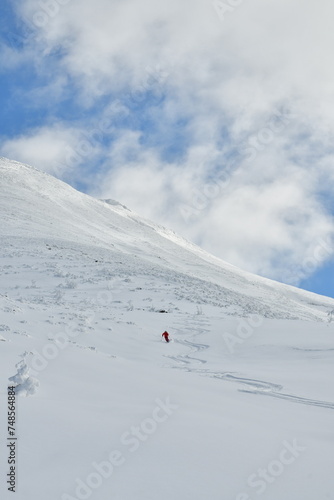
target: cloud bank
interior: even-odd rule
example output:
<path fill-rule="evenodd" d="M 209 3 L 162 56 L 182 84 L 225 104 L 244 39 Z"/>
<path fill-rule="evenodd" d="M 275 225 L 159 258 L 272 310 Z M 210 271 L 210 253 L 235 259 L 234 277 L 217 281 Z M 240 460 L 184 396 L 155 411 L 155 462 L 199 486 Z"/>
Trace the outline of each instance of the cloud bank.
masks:
<path fill-rule="evenodd" d="M 74 120 L 53 110 L 55 121 L 48 120 L 16 137 L 4 137 L 1 154 L 28 162 L 76 182 L 85 183 L 87 191 L 98 197 L 115 198 L 141 214 L 171 227 L 215 254 L 234 264 L 257 273 L 298 284 L 310 271 L 301 262 L 314 259 L 316 268 L 332 257 L 333 208 L 329 200 L 333 194 L 334 95 L 332 89 L 334 69 L 331 63 L 334 34 L 331 25 L 334 8 L 329 0 L 317 4 L 310 0 L 270 2 L 264 0 L 184 1 L 157 2 L 152 0 L 26 0 L 17 3 L 17 15 L 27 28 L 26 42 L 15 52 L 17 62 L 25 51 L 43 83 L 43 96 L 56 94 L 60 108 L 68 94 L 78 110 Z M 317 253 L 321 241 L 326 241 L 328 251 Z"/>

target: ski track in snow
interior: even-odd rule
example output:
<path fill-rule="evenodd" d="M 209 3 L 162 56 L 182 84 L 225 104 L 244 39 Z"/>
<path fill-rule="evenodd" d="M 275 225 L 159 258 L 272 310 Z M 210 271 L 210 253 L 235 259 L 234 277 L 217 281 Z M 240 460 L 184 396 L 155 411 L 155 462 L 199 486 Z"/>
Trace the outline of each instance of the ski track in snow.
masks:
<path fill-rule="evenodd" d="M 178 338 L 173 339 L 175 343 L 188 349 L 188 353 L 164 356 L 174 363 L 168 367 L 181 369 L 191 372 L 247 387 L 238 389 L 243 393 L 268 396 L 301 404 L 334 409 L 334 403 L 326 401 L 320 401 L 282 392 L 283 386 L 262 380 L 243 377 L 233 372 L 214 371 L 199 367 L 208 363 L 198 355 L 211 347 L 207 344 L 201 343 L 195 341 L 197 336 L 211 331 L 210 320 L 202 314 L 188 316 L 185 321 L 181 321 L 175 329 L 178 333 Z M 85 320 L 84 306 L 89 307 L 89 299 L 87 303 L 77 298 L 77 283 L 83 286 L 89 281 L 96 283 L 110 279 L 118 279 L 122 285 L 128 280 L 129 273 L 123 273 L 119 267 L 109 275 L 104 272 L 106 264 L 102 260 L 103 268 L 87 277 L 73 274 L 73 264 L 64 266 L 60 272 L 57 264 L 52 265 L 48 261 L 45 269 L 55 280 L 68 280 L 60 283 L 53 293 L 44 294 L 40 291 L 38 282 L 25 287 L 29 294 L 29 302 L 22 296 L 18 297 L 26 307 L 34 310 L 38 308 L 46 310 L 50 304 L 57 305 L 62 312 L 54 323 L 65 324 L 75 320 L 78 329 L 82 334 L 95 331 L 94 327 Z M 159 290 L 160 277 L 167 281 L 168 291 L 172 296 L 189 299 L 186 293 L 180 294 L 179 285 L 183 278 L 175 273 L 163 273 L 154 271 L 154 281 L 144 283 L 153 293 Z M 75 342 L 69 342 L 73 347 L 90 351 L 96 354 L 114 358 L 112 354 L 103 352 L 91 344 L 85 345 Z M 77 310 L 74 314 L 67 311 L 69 298 L 68 294 L 72 294 L 77 304 Z M 112 305 L 116 308 L 119 303 L 119 310 L 125 311 L 129 310 L 119 300 L 115 300 Z M 297 351 L 321 352 L 323 349 L 292 348 Z M 13 330 L 13 334 L 31 337 L 26 331 Z M 0 331 L 5 333 L 11 329 L 3 323 L 0 327 Z M 211 299 L 210 294 L 206 293 L 206 302 L 216 305 Z M 19 311 L 17 301 L 13 305 L 13 312 Z M 143 278 L 150 276 L 147 268 L 142 274 Z M 24 265 L 31 274 L 33 270 L 32 266 Z M 116 323 L 122 323 L 127 322 L 118 317 Z M 42 259 L 44 253 L 40 250 L 38 256 Z M 130 288 L 130 292 L 135 292 L 137 288 Z M 52 319 L 47 319 L 46 322 L 53 324 Z M 72 254 L 67 254 L 65 259 L 69 259 Z M 9 341 L 3 336 L 0 341 Z M 80 307 L 83 314 L 77 314 Z M 62 298 L 66 292 L 66 301 Z M 181 336 L 187 334 L 187 339 Z M 233 305 L 238 306 L 237 301 Z M 21 289 L 21 294 L 25 291 Z"/>
<path fill-rule="evenodd" d="M 144 220 L 115 202 L 103 203 L 81 194 L 50 176 L 2 159 L 0 163 L 1 258 L 0 333 L 2 380 L 11 379 L 23 396 L 34 397 L 23 402 L 20 411 L 20 484 L 23 500 L 60 499 L 65 491 L 74 496 L 75 478 L 85 478 L 91 463 L 105 459 L 105 451 L 119 446 L 118 437 L 133 425 L 146 425 L 152 412 L 152 402 L 167 396 L 179 408 L 170 421 L 140 445 L 139 454 L 130 456 L 123 447 L 127 464 L 113 477 L 111 485 L 105 481 L 93 495 L 97 500 L 105 500 L 112 493 L 115 498 L 233 499 L 255 465 L 274 458 L 279 439 L 296 439 L 310 451 L 301 465 L 305 475 L 286 474 L 278 481 L 281 491 L 268 484 L 268 497 L 272 500 L 296 497 L 308 500 L 328 498 L 334 489 L 328 458 L 331 454 L 332 416 L 325 410 L 334 409 L 328 381 L 332 380 L 334 324 L 330 324 L 334 301 L 246 273 L 215 258 L 169 231 Z M 265 322 L 242 347 L 240 358 L 222 357 L 219 341 L 223 329 L 236 333 L 239 322 L 246 320 L 256 314 Z M 46 365 L 35 374 L 29 372 L 35 354 L 48 356 Z M 161 464 L 168 463 L 170 475 L 182 478 L 161 488 L 165 472 Z M 171 332 L 172 344 L 159 344 L 164 328 Z M 287 401 L 264 400 L 256 396 L 266 396 Z M 300 361 L 301 370 L 297 375 L 295 363 Z M 260 412 L 263 401 L 269 412 Z M 314 479 L 310 484 L 309 470 Z"/>
<path fill-rule="evenodd" d="M 239 388 L 238 391 L 243 393 L 266 396 L 284 400 L 300 404 L 325 408 L 334 409 L 334 403 L 326 401 L 316 400 L 295 395 L 280 392 L 285 388 L 281 385 L 266 381 L 239 376 L 234 373 L 228 372 L 219 372 L 202 369 L 194 368 L 190 365 L 197 364 L 206 364 L 207 361 L 198 357 L 194 357 L 193 355 L 209 348 L 209 345 L 187 340 L 175 340 L 175 342 L 189 348 L 190 354 L 181 354 L 174 356 L 165 356 L 179 364 L 170 367 L 172 368 L 179 369 L 192 373 L 196 373 L 205 376 L 237 384 L 242 384 L 249 388 Z M 208 325 L 210 321 L 202 319 L 202 320 L 193 319 L 192 325 L 184 328 L 184 330 L 189 330 L 194 332 L 193 337 L 209 331 L 203 327 Z M 319 349 L 305 349 L 295 348 L 293 349 L 308 351 L 323 351 Z"/>

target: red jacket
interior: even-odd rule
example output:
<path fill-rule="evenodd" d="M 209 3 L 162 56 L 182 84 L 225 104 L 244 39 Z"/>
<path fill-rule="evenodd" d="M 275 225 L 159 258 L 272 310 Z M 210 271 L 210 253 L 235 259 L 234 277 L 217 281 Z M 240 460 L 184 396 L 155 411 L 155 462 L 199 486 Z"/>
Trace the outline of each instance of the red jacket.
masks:
<path fill-rule="evenodd" d="M 169 340 L 169 334 L 166 330 L 162 335 L 168 343 Z"/>

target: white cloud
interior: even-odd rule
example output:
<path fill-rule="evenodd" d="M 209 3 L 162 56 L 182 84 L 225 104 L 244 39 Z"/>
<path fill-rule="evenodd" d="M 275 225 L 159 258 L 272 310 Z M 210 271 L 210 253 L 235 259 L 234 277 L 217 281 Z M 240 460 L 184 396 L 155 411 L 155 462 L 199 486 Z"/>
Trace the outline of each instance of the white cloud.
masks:
<path fill-rule="evenodd" d="M 88 107 L 103 95 L 120 100 L 123 114 L 132 117 L 127 100 L 150 88 L 152 68 L 159 68 L 166 77 L 154 80 L 154 89 L 161 87 L 166 98 L 145 109 L 151 123 L 147 130 L 136 122 L 117 130 L 112 145 L 98 145 L 106 158 L 95 181 L 95 195 L 116 198 L 146 216 L 172 226 L 213 252 L 242 267 L 278 278 L 286 267 L 296 266 L 301 257 L 311 252 L 319 239 L 333 233 L 333 220 L 319 199 L 325 180 L 333 177 L 334 108 L 332 50 L 334 35 L 331 24 L 334 8 L 330 0 L 316 3 L 312 0 L 279 1 L 253 0 L 234 7 L 220 20 L 211 3 L 195 0 L 160 2 L 153 0 L 71 0 L 67 2 L 54 0 L 26 0 L 18 5 L 19 14 L 34 24 L 40 19 L 41 53 L 57 51 L 56 74 L 73 80 L 79 93 L 72 97 Z M 10 156 L 39 165 L 59 161 L 65 138 L 75 148 L 80 134 L 64 124 L 65 131 L 56 127 L 44 127 L 31 136 L 8 141 L 3 149 Z M 242 153 L 229 175 L 230 181 L 213 196 L 209 193 L 218 171 L 226 169 L 230 155 Z M 178 139 L 178 129 L 184 149 L 182 159 L 165 160 L 164 146 Z M 181 206 L 195 208 L 195 217 L 187 221 L 182 215 Z M 280 128 L 275 120 L 278 111 L 291 110 Z M 57 85 L 59 100 L 67 85 Z"/>
<path fill-rule="evenodd" d="M 96 154 L 96 143 L 88 139 L 83 130 L 60 123 L 54 125 L 41 127 L 32 130 L 27 134 L 11 139 L 5 139 L 0 147 L 1 155 L 21 161 L 32 165 L 57 177 L 72 179 L 74 174 L 78 176 L 80 166 Z"/>
<path fill-rule="evenodd" d="M 103 184 L 98 179 L 94 194 L 103 198 L 114 197 L 142 215 L 174 228 L 216 255 L 243 268 L 283 281 L 289 275 L 296 275 L 296 270 L 302 261 L 312 256 L 315 249 L 323 239 L 331 239 L 334 233 L 333 218 L 324 208 L 318 198 L 318 181 L 324 170 L 313 166 L 303 164 L 283 163 L 287 160 L 282 150 L 283 142 L 278 140 L 275 148 L 259 153 L 254 162 L 244 159 L 227 174 L 207 176 L 219 153 L 212 144 L 206 147 L 195 146 L 188 151 L 188 156 L 182 164 L 162 162 L 155 150 L 148 151 L 140 145 L 140 134 L 123 132 L 112 148 L 105 163 L 114 165 L 103 178 Z M 300 281 L 308 273 L 300 273 L 296 279 Z M 323 260 L 315 262 L 319 267 Z M 330 252 L 325 256 L 330 259 Z"/>

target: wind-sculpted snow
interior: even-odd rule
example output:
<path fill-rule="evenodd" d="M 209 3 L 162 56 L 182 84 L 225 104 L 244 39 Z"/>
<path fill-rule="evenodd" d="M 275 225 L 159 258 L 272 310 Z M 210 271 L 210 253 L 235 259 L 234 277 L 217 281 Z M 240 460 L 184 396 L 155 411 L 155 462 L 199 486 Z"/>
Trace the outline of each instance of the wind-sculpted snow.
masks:
<path fill-rule="evenodd" d="M 17 398 L 18 459 L 16 500 L 131 499 L 253 500 L 260 497 L 250 478 L 266 481 L 266 496 L 269 500 L 330 498 L 334 485 L 331 463 L 334 396 L 332 387 L 334 326 L 330 312 L 334 310 L 334 301 L 246 273 L 220 261 L 168 230 L 143 219 L 115 201 L 97 201 L 32 168 L 2 158 L 0 165 L 1 246 L 0 251 L 0 340 L 2 404 L 6 397 L 6 385 L 15 385 Z M 7 499 L 6 479 L 7 463 L 0 465 L 0 497 Z M 166 344 L 160 335 L 167 329 L 172 341 Z M 287 450 L 296 455 L 278 463 L 277 457 L 287 457 Z M 0 420 L 3 436 L 6 430 L 4 419 Z M 260 475 L 266 466 L 267 480 Z"/>
<path fill-rule="evenodd" d="M 26 362 L 24 357 L 20 362 L 16 364 L 17 372 L 16 374 L 9 378 L 9 382 L 14 385 L 15 385 L 16 389 L 16 394 L 22 394 L 26 396 L 35 394 L 38 388 L 39 384 L 38 380 L 34 378 L 29 375 L 29 368 Z"/>
<path fill-rule="evenodd" d="M 271 318 L 324 320 L 333 301 L 244 272 L 212 256 L 168 230 L 141 218 L 113 200 L 100 201 L 78 192 L 62 182 L 33 168 L 3 158 L 0 162 L 0 205 L 2 222 L 0 233 L 3 244 L 14 245 L 16 249 L 25 246 L 24 240 L 12 239 L 21 237 L 42 239 L 44 248 L 47 243 L 51 251 L 59 253 L 62 247 L 71 248 L 69 242 L 82 246 L 81 252 L 89 254 L 100 263 L 114 261 L 113 267 L 117 274 L 127 273 L 154 276 L 159 279 L 169 280 L 173 284 L 177 298 L 214 305 L 225 308 L 227 314 L 244 315 L 255 313 Z M 101 258 L 102 249 L 106 250 Z"/>

